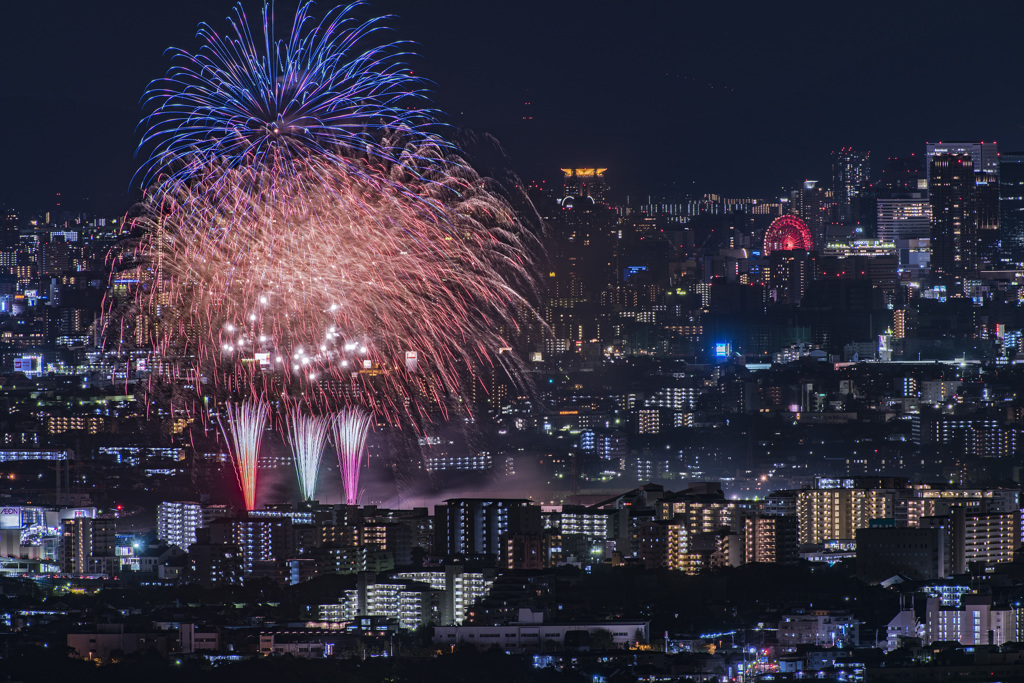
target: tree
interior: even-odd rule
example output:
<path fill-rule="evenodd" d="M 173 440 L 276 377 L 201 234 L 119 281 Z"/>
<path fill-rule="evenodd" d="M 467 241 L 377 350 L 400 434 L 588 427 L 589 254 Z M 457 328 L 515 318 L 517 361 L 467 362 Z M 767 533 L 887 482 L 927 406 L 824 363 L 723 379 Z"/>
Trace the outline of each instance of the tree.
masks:
<path fill-rule="evenodd" d="M 613 649 L 615 646 L 613 633 L 605 629 L 595 629 L 591 634 L 591 639 L 590 646 L 591 650 L 604 650 Z"/>

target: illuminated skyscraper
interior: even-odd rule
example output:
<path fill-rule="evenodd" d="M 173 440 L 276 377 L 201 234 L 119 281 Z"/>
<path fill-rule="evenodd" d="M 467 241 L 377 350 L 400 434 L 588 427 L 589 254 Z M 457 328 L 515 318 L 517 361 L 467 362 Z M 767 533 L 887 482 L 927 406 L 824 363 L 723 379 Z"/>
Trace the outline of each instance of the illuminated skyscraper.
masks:
<path fill-rule="evenodd" d="M 814 250 L 823 251 L 825 246 L 826 227 L 830 222 L 834 204 L 833 192 L 820 186 L 818 180 L 805 180 L 800 189 L 791 192 L 790 199 L 790 212 L 799 217 L 804 221 L 811 232 Z"/>
<path fill-rule="evenodd" d="M 975 244 L 975 256 L 978 262 L 978 267 L 990 267 L 996 261 L 999 241 L 999 193 L 998 186 L 999 158 L 997 142 L 941 142 L 939 143 L 926 143 L 926 158 L 929 186 L 932 180 L 932 161 L 938 156 L 949 154 L 969 155 L 972 165 L 976 189 L 974 193 L 973 206 L 975 217 L 975 231 L 971 239 Z"/>
<path fill-rule="evenodd" d="M 977 195 L 973 161 L 967 153 L 944 153 L 932 156 L 929 165 L 929 194 L 931 209 L 931 269 L 936 281 L 949 287 L 956 283 L 977 278 L 979 274 Z"/>
<path fill-rule="evenodd" d="M 997 142 L 940 142 L 938 143 L 926 143 L 926 157 L 925 161 L 927 177 L 930 183 L 932 174 L 931 167 L 932 159 L 936 156 L 946 154 L 958 154 L 970 156 L 974 172 L 979 173 L 983 172 L 998 173 L 999 169 L 999 158 Z"/>
<path fill-rule="evenodd" d="M 550 263 L 545 280 L 547 298 L 544 316 L 553 333 L 547 341 L 546 350 L 552 353 L 581 348 L 583 341 L 603 338 L 601 317 L 597 308 L 600 294 L 617 282 L 614 264 L 615 244 L 618 239 L 615 211 L 603 204 L 605 168 L 565 168 L 565 194 L 559 202 L 560 209 L 550 219 L 553 240 L 549 252 Z"/>
<path fill-rule="evenodd" d="M 605 176 L 606 168 L 561 168 L 564 175 L 564 197 L 572 197 L 576 199 L 591 197 L 596 203 L 604 203 L 607 188 Z"/>
<path fill-rule="evenodd" d="M 814 255 L 804 250 L 798 249 L 791 250 L 776 250 L 769 254 L 767 283 L 768 299 L 771 304 L 786 305 L 799 305 L 806 292 L 814 272 Z"/>
<path fill-rule="evenodd" d="M 1001 241 L 1001 257 L 1012 263 L 1024 263 L 1024 151 L 1001 155 L 999 167 L 999 229 Z"/>
<path fill-rule="evenodd" d="M 870 184 L 870 152 L 859 152 L 851 148 L 845 147 L 832 152 L 833 192 L 835 204 L 835 217 L 837 222 L 843 224 L 862 223 L 862 202 L 867 199 L 867 194 Z"/>
<path fill-rule="evenodd" d="M 931 207 L 924 193 L 908 193 L 887 197 L 877 198 L 877 235 L 879 240 L 889 243 L 902 239 L 926 239 L 930 236 L 931 216 Z"/>
<path fill-rule="evenodd" d="M 983 170 L 974 174 L 977 199 L 977 229 L 978 251 L 982 267 L 991 269 L 998 260 L 1000 235 L 999 228 L 999 188 L 997 171 Z"/>

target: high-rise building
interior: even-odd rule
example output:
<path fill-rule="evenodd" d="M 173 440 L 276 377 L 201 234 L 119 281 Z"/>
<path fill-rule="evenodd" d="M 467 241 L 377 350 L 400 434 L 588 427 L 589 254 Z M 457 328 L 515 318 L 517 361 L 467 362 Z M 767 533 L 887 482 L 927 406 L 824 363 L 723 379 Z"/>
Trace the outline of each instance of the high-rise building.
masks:
<path fill-rule="evenodd" d="M 997 143 L 975 142 L 940 142 L 938 143 L 926 143 L 926 153 L 925 166 L 928 180 L 930 185 L 932 174 L 931 163 L 934 157 L 946 154 L 958 154 L 970 156 L 974 172 L 999 173 L 999 156 Z"/>
<path fill-rule="evenodd" d="M 790 212 L 802 219 L 807 226 L 811 234 L 814 249 L 823 250 L 825 245 L 826 227 L 830 223 L 833 211 L 834 201 L 833 191 L 820 186 L 818 180 L 805 180 L 800 188 L 790 193 Z"/>
<path fill-rule="evenodd" d="M 183 549 L 187 550 L 191 544 L 196 543 L 196 529 L 203 525 L 203 513 L 202 506 L 195 502 L 168 501 L 159 503 L 157 511 L 157 538 Z"/>
<path fill-rule="evenodd" d="M 540 508 L 525 499 L 450 499 L 435 507 L 435 536 L 434 553 L 444 556 L 473 556 L 490 555 L 501 558 L 503 536 L 514 534 L 539 534 L 542 529 Z"/>
<path fill-rule="evenodd" d="M 972 240 L 976 247 L 976 256 L 979 266 L 992 267 L 998 259 L 999 243 L 999 198 L 998 177 L 1000 162 L 997 144 L 993 142 L 952 142 L 950 143 L 926 143 L 926 153 L 929 187 L 931 187 L 933 171 L 932 162 L 937 157 L 948 154 L 957 154 L 969 156 L 973 167 L 973 176 L 976 187 L 973 200 L 975 216 L 976 231 Z"/>
<path fill-rule="evenodd" d="M 115 556 L 116 538 L 116 520 L 81 517 L 63 521 L 62 533 L 61 562 L 63 571 L 67 573 L 80 574 L 91 573 L 95 565 L 94 558 L 106 558 Z"/>
<path fill-rule="evenodd" d="M 999 161 L 999 229 L 1001 245 L 1001 256 L 1011 263 L 1024 263 L 1024 152 L 1015 152 L 1002 155 Z"/>
<path fill-rule="evenodd" d="M 564 187 L 563 197 L 571 197 L 578 200 L 584 198 L 589 197 L 598 203 L 604 203 L 607 188 L 605 176 L 606 168 L 562 168 Z"/>
<path fill-rule="evenodd" d="M 517 570 L 526 569 L 544 569 L 558 565 L 564 556 L 563 536 L 556 531 L 549 531 L 541 535 L 531 534 L 512 534 L 505 537 L 503 555 L 499 562 L 499 566 L 509 569 Z M 603 555 L 594 557 L 604 559 Z M 589 553 L 582 556 L 589 558 Z M 573 556 L 579 558 L 580 553 Z"/>
<path fill-rule="evenodd" d="M 0 208 L 0 247 L 8 248 L 14 247 L 18 244 L 19 236 L 18 226 L 19 220 L 17 212 L 11 208 Z"/>
<path fill-rule="evenodd" d="M 358 616 L 381 617 L 397 622 L 401 628 L 413 630 L 431 621 L 432 614 L 431 605 L 436 602 L 436 591 L 408 581 L 382 581 L 378 582 L 375 575 L 364 573 L 359 575 L 357 589 L 347 590 L 337 604 L 320 605 L 320 620 L 328 622 L 351 622 Z"/>
<path fill-rule="evenodd" d="M 861 223 L 862 200 L 866 199 L 867 191 L 870 185 L 870 152 L 859 152 L 851 148 L 845 147 L 832 152 L 833 189 L 836 222 L 847 225 Z"/>
<path fill-rule="evenodd" d="M 666 566 L 668 555 L 668 529 L 670 525 L 682 526 L 682 521 L 671 521 L 646 519 L 636 522 L 635 533 L 635 540 L 636 548 L 634 553 L 643 569 L 660 569 Z"/>
<path fill-rule="evenodd" d="M 923 192 L 900 194 L 890 197 L 878 197 L 877 202 L 877 237 L 883 242 L 895 244 L 898 239 L 926 239 L 930 237 L 931 221 L 931 205 Z"/>
<path fill-rule="evenodd" d="M 820 488 L 803 490 L 798 493 L 797 510 L 800 543 L 823 543 L 830 540 L 854 540 L 858 529 L 868 528 L 872 520 L 894 517 L 907 490 L 888 488 Z"/>
<path fill-rule="evenodd" d="M 202 546 L 208 545 L 223 546 L 231 549 L 224 551 L 238 553 L 241 572 L 246 576 L 251 575 L 259 563 L 275 563 L 279 560 L 288 557 L 294 550 L 292 521 L 288 516 L 251 519 L 218 519 L 197 533 L 197 545 Z"/>
<path fill-rule="evenodd" d="M 977 237 L 980 266 L 987 269 L 993 268 L 998 263 L 1000 247 L 999 214 L 999 195 L 998 172 L 994 171 L 975 171 L 975 178 L 977 210 Z"/>
<path fill-rule="evenodd" d="M 320 619 L 327 622 L 350 622 L 358 616 L 382 617 L 397 621 L 402 628 L 412 630 L 431 622 L 441 625 L 457 625 L 462 623 L 477 600 L 487 596 L 493 584 L 493 578 L 489 573 L 469 572 L 460 566 L 449 566 L 443 571 L 402 572 L 397 574 L 389 581 L 379 581 L 375 574 L 367 572 L 360 573 L 355 589 L 347 590 L 336 604 L 319 605 Z"/>
<path fill-rule="evenodd" d="M 712 486 L 707 490 L 700 488 L 693 488 L 668 496 L 658 501 L 657 508 L 658 518 L 664 520 L 682 519 L 691 535 L 703 533 L 716 533 L 726 526 L 734 531 L 742 529 L 740 509 L 736 501 L 727 499 L 720 490 Z"/>
<path fill-rule="evenodd" d="M 93 519 L 88 518 L 68 519 L 63 524 L 63 531 L 61 551 L 62 561 L 62 568 L 65 573 L 82 574 L 87 573 L 89 558 L 92 554 Z"/>
<path fill-rule="evenodd" d="M 449 565 L 442 571 L 424 571 L 402 572 L 395 574 L 396 579 L 414 581 L 428 585 L 435 591 L 443 591 L 443 599 L 439 602 L 440 612 L 437 622 L 446 625 L 462 623 L 475 603 L 489 594 L 493 586 L 494 577 L 491 571 L 479 572 L 467 571 L 464 566 Z"/>
<path fill-rule="evenodd" d="M 1015 489 L 991 488 L 963 489 L 921 484 L 915 486 L 915 496 L 907 501 L 907 525 L 913 527 L 919 526 L 924 517 L 948 516 L 956 509 L 962 507 L 973 513 L 1000 513 L 1017 511 L 1020 507 L 1020 491 Z M 923 443 L 943 443 L 943 432 L 948 433 L 945 425 L 936 425 L 929 426 L 933 432 L 930 436 L 923 434 L 919 440 Z M 912 382 L 904 378 L 904 395 L 910 396 L 917 394 Z M 922 421 L 922 428 L 929 429 L 927 425 Z"/>
<path fill-rule="evenodd" d="M 700 569 L 701 565 L 700 556 L 694 552 L 692 536 L 688 530 L 688 526 L 684 520 L 677 520 L 666 524 L 666 557 L 665 566 L 670 569 L 683 571 L 688 574 L 696 574 Z"/>
<path fill-rule="evenodd" d="M 744 519 L 744 546 L 746 563 L 794 563 L 798 561 L 798 533 L 796 517 L 770 514 L 757 514 Z"/>
<path fill-rule="evenodd" d="M 565 505 L 561 511 L 548 515 L 546 524 L 551 528 L 557 529 L 564 539 L 578 536 L 589 546 L 600 545 L 617 539 L 628 526 L 628 519 L 623 510 L 613 509 L 592 509 L 581 506 Z"/>
<path fill-rule="evenodd" d="M 931 157 L 929 167 L 929 197 L 931 208 L 931 270 L 936 281 L 949 287 L 958 282 L 961 286 L 964 280 L 976 279 L 979 274 L 977 191 L 973 162 L 970 156 L 964 153 L 941 153 Z"/>
<path fill-rule="evenodd" d="M 974 565 L 989 571 L 997 565 L 1013 562 L 1015 553 L 1021 546 L 1021 514 L 1019 510 L 997 513 L 969 513 L 965 507 L 957 507 L 950 514 L 949 532 L 951 536 L 952 566 L 954 573 L 965 573 Z"/>
<path fill-rule="evenodd" d="M 804 296 L 815 271 L 813 254 L 801 249 L 772 251 L 768 257 L 767 294 L 769 302 L 780 305 L 799 305 Z"/>
<path fill-rule="evenodd" d="M 603 169 L 562 169 L 566 174 L 565 196 L 560 200 L 556 211 L 550 215 L 552 242 L 549 252 L 548 275 L 545 279 L 546 298 L 544 315 L 552 333 L 545 341 L 545 351 L 559 353 L 570 349 L 581 350 L 585 340 L 606 339 L 610 332 L 599 309 L 600 294 L 618 283 L 615 262 L 615 247 L 620 233 L 615 229 L 617 217 L 614 211 L 603 204 Z"/>
<path fill-rule="evenodd" d="M 701 556 L 693 549 L 694 536 L 689 532 L 686 520 L 680 517 L 670 520 L 650 520 L 639 523 L 636 528 L 636 556 L 640 564 L 646 569 L 658 569 L 665 568 L 683 571 L 689 574 L 696 574 L 701 568 Z"/>

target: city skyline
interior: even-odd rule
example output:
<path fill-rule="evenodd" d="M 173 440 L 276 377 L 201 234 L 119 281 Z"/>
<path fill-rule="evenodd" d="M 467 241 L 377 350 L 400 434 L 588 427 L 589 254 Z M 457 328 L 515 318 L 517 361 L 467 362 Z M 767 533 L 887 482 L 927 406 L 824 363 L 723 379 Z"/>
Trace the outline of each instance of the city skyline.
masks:
<path fill-rule="evenodd" d="M 13 681 L 270 680 L 573 682 L 1024 680 L 1024 171 L 1012 16 L 986 5 L 945 13 L 942 4 L 722 7 L 645 0 L 632 4 L 450 3 L 185 0 L 178 4 L 112 2 L 98 6 L 15 7 L 14 24 L 27 28 L 6 45 L 23 57 L 0 104 L 9 138 L 0 182 L 0 670 Z"/>

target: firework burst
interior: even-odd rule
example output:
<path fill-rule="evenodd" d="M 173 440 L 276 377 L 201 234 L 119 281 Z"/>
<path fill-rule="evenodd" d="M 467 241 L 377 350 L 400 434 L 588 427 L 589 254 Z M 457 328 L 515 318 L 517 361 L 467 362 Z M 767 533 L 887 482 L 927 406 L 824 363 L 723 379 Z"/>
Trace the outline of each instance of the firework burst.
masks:
<path fill-rule="evenodd" d="M 309 3 L 301 3 L 289 33 L 279 38 L 272 6 L 266 6 L 255 30 L 239 7 L 226 35 L 202 25 L 199 52 L 175 51 L 173 68 L 148 92 L 143 144 L 154 151 L 142 170 L 149 187 L 130 224 L 134 238 L 119 255 L 113 277 L 132 284 L 108 297 L 106 340 L 119 347 L 154 349 L 147 396 L 205 424 L 221 405 L 252 396 L 261 405 L 299 401 L 320 415 L 357 406 L 389 423 L 421 425 L 455 406 L 468 410 L 464 391 L 482 366 L 505 364 L 514 380 L 524 377 L 521 359 L 509 350 L 523 325 L 540 322 L 530 302 L 535 291 L 534 254 L 538 244 L 517 206 L 532 207 L 514 183 L 504 187 L 479 175 L 437 132 L 432 111 L 424 106 L 422 84 L 405 68 L 401 43 L 370 44 L 384 28 L 381 20 L 355 21 L 352 6 L 313 20 Z M 238 467 L 248 506 L 254 502 L 255 470 Z M 254 423 L 228 412 L 232 433 L 249 431 Z"/>
<path fill-rule="evenodd" d="M 324 412 L 337 405 L 364 404 L 393 423 L 407 417 L 421 420 L 459 394 L 480 364 L 518 363 L 513 355 L 499 352 L 513 345 L 508 340 L 534 313 L 526 294 L 533 290 L 531 242 L 508 201 L 466 164 L 437 144 L 415 149 L 408 159 L 432 157 L 429 166 L 393 165 L 378 183 L 339 169 L 326 176 L 320 168 L 297 172 L 292 181 L 279 181 L 273 204 L 252 195 L 252 170 L 211 170 L 209 183 L 197 182 L 182 192 L 156 195 L 135 224 L 147 228 L 137 253 L 139 261 L 150 264 L 151 284 L 138 290 L 139 318 L 148 322 L 141 335 L 167 360 L 167 366 L 197 389 L 223 389 L 227 395 L 280 394 L 302 395 Z M 416 354 L 415 370 L 405 361 L 409 352 Z"/>
<path fill-rule="evenodd" d="M 197 35 L 202 44 L 198 51 L 171 50 L 173 65 L 164 78 L 152 82 L 143 101 L 147 114 L 140 148 L 151 148 L 151 157 L 142 170 L 144 180 L 165 190 L 198 177 L 208 180 L 209 166 L 274 169 L 272 174 L 250 176 L 253 181 L 265 183 L 258 191 L 272 190 L 274 181 L 293 176 L 296 162 L 304 165 L 313 159 L 320 168 L 344 167 L 348 173 L 363 174 L 367 170 L 353 159 L 366 157 L 392 159 L 400 152 L 382 140 L 382 131 L 401 129 L 413 136 L 434 123 L 433 111 L 425 108 L 424 82 L 413 76 L 405 62 L 405 44 L 398 42 L 373 43 L 386 28 L 381 17 L 364 21 L 355 18 L 360 2 L 330 11 L 319 22 L 311 16 L 312 2 L 300 3 L 290 28 L 281 31 L 272 5 L 263 5 L 262 22 L 251 22 L 240 4 L 236 8 L 225 33 L 201 23 Z"/>

